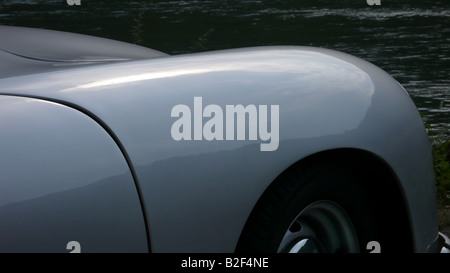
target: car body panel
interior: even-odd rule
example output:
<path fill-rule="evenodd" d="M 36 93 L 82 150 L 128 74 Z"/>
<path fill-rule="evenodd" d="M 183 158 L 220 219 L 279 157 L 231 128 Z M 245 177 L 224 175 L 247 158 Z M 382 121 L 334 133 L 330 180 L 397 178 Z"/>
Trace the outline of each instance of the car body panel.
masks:
<path fill-rule="evenodd" d="M 0 37 L 8 37 L 0 39 L 0 77 L 8 77 L 29 74 L 68 69 L 81 66 L 89 66 L 121 61 L 145 59 L 155 58 L 167 56 L 167 54 L 151 49 L 118 41 L 79 34 L 42 29 L 8 26 L 4 26 L 0 25 Z"/>
<path fill-rule="evenodd" d="M 114 40 L 80 34 L 51 30 L 32 28 L 9 26 L 0 26 L 0 36 L 8 38 L 0 40 L 0 49 L 26 58 L 45 61 L 70 62 L 86 62 L 119 61 L 145 59 L 168 56 L 165 53 L 144 47 Z"/>
<path fill-rule="evenodd" d="M 148 252 L 148 247 L 144 217 L 132 175 L 123 154 L 106 131 L 88 116 L 74 109 L 55 103 L 36 99 L 13 96 L 0 96 L 0 182 L 0 252 L 70 252 L 65 248 L 70 241 L 79 242 L 82 252 Z"/>
<path fill-rule="evenodd" d="M 431 153 L 427 135 L 417 109 L 402 86 L 385 72 L 373 65 L 350 55 L 326 49 L 294 46 L 290 47 L 263 47 L 176 56 L 79 68 L 61 71 L 5 78 L 0 81 L 0 93 L 41 98 L 77 106 L 108 125 L 126 150 L 135 169 L 148 216 L 152 252 L 233 252 L 241 232 L 250 213 L 262 193 L 279 174 L 296 162 L 312 154 L 338 148 L 353 148 L 370 152 L 386 162 L 398 178 L 410 215 L 415 251 L 424 253 L 437 237 L 436 205 Z M 208 140 L 175 141 L 171 135 L 171 127 L 177 119 L 171 116 L 172 107 L 182 104 L 194 109 L 194 97 L 201 98 L 204 106 L 214 104 L 226 110 L 226 105 L 279 105 L 279 147 L 269 152 L 259 150 L 261 141 L 247 140 Z"/>

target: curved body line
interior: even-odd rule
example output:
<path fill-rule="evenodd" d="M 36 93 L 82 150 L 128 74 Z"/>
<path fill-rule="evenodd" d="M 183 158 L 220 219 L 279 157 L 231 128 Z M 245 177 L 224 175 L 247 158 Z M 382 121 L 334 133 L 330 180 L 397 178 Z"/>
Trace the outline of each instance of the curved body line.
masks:
<path fill-rule="evenodd" d="M 414 104 L 402 86 L 384 71 L 374 65 L 353 56 L 328 49 L 292 46 L 288 47 L 261 47 L 174 56 L 169 56 L 87 66 L 78 66 L 59 70 L 46 66 L 41 72 L 20 74 L 20 69 L 0 79 L 0 94 L 44 99 L 66 105 L 83 112 L 103 127 L 118 145 L 132 173 L 146 221 L 147 238 L 153 252 L 233 252 L 248 218 L 260 198 L 281 173 L 309 156 L 340 149 L 364 151 L 381 159 L 393 172 L 392 181 L 398 180 L 406 208 L 410 223 L 414 251 L 425 252 L 435 243 L 438 233 L 431 150 L 425 128 Z M 384 204 L 381 196 L 377 200 L 378 204 Z"/>

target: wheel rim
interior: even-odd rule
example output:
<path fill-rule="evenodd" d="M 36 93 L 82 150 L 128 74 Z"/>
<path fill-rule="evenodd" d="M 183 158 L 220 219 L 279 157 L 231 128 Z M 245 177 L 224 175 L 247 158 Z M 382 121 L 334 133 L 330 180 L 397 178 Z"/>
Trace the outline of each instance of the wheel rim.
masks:
<path fill-rule="evenodd" d="M 359 245 L 356 232 L 350 218 L 343 208 L 333 201 L 326 200 L 322 200 L 313 203 L 306 207 L 298 214 L 285 233 L 278 248 L 278 252 L 291 253 L 325 253 L 342 252 L 346 253 L 359 252 Z"/>

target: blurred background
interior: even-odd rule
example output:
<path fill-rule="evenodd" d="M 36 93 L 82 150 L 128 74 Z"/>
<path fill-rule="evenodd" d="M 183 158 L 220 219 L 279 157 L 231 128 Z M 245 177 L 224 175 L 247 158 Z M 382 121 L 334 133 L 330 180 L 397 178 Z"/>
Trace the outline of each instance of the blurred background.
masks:
<path fill-rule="evenodd" d="M 306 45 L 334 49 L 360 57 L 377 65 L 389 73 L 406 88 L 423 117 L 432 142 L 438 192 L 440 223 L 448 232 L 450 224 L 450 43 L 450 0 L 407 1 L 403 0 L 381 0 L 381 5 L 369 5 L 366 0 L 320 0 L 202 1 L 158 1 L 80 0 L 81 5 L 69 6 L 66 0 L 0 0 L 0 24 L 41 28 L 80 33 L 138 44 L 171 54 L 179 54 L 241 47 L 271 45 Z"/>

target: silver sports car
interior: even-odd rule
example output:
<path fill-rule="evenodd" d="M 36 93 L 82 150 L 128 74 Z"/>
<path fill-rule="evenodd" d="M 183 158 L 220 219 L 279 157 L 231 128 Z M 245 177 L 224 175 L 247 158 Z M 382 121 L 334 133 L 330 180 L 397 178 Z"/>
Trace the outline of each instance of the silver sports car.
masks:
<path fill-rule="evenodd" d="M 172 56 L 150 49 L 111 40 L 48 30 L 0 26 L 0 252 L 9 252 L 348 252 L 448 252 L 449 241 L 437 228 L 435 189 L 431 151 L 426 131 L 414 103 L 400 84 L 381 69 L 361 59 L 333 50 L 309 47 L 259 47 Z"/>

